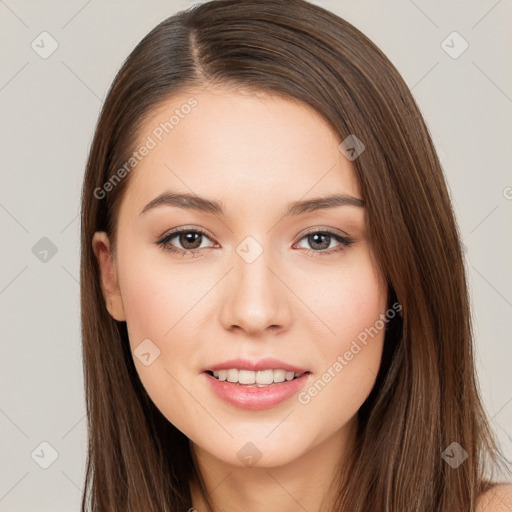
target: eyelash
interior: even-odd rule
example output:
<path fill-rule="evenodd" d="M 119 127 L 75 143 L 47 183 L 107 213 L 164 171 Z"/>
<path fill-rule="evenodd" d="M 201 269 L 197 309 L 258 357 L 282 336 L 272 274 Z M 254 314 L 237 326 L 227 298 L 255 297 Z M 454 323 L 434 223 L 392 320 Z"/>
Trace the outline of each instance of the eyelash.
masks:
<path fill-rule="evenodd" d="M 339 252 L 348 247 L 356 241 L 351 238 L 342 236 L 331 231 L 325 230 L 312 230 L 312 231 L 305 233 L 299 241 L 299 242 L 308 236 L 316 234 L 326 235 L 334 239 L 342 245 L 326 250 L 320 250 L 306 249 L 306 254 L 312 257 L 329 255 L 334 253 Z M 181 229 L 173 231 L 155 243 L 158 245 L 164 250 L 184 257 L 190 255 L 194 258 L 200 249 L 199 248 L 191 250 L 179 249 L 171 245 L 170 242 L 175 237 L 184 233 L 197 233 L 211 240 L 209 236 L 205 232 L 200 229 L 195 228 L 193 229 Z M 207 248 L 211 249 L 212 247 Z"/>

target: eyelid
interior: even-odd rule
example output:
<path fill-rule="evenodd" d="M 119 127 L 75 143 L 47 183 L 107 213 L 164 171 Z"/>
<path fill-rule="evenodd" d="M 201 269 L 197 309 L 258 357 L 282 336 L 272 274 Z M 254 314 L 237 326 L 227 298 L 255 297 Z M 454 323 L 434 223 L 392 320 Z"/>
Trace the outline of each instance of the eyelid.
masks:
<path fill-rule="evenodd" d="M 157 238 L 160 240 L 167 238 L 172 235 L 177 235 L 183 232 L 196 232 L 200 233 L 205 236 L 212 241 L 215 241 L 214 237 L 208 233 L 205 229 L 197 226 L 191 225 L 187 225 L 183 226 L 179 226 L 175 228 L 169 230 L 165 232 Z"/>
<path fill-rule="evenodd" d="M 299 240 L 305 236 L 311 233 L 315 233 L 319 232 L 324 233 L 333 233 L 339 236 L 347 239 L 352 240 L 352 238 L 349 234 L 342 230 L 336 228 L 321 226 L 316 226 L 309 228 L 303 232 L 298 235 Z"/>

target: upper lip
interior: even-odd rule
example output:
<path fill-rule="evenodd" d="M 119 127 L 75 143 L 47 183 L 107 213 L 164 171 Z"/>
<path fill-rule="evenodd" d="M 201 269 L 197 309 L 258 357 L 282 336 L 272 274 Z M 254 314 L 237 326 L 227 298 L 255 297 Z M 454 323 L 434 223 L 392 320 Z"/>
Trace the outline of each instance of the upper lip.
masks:
<path fill-rule="evenodd" d="M 255 361 L 251 361 L 251 360 L 239 358 L 213 364 L 203 368 L 202 372 L 233 369 L 237 369 L 255 371 L 260 371 L 270 369 L 283 369 L 286 371 L 291 371 L 302 374 L 309 371 L 305 369 L 274 358 L 266 358 Z"/>

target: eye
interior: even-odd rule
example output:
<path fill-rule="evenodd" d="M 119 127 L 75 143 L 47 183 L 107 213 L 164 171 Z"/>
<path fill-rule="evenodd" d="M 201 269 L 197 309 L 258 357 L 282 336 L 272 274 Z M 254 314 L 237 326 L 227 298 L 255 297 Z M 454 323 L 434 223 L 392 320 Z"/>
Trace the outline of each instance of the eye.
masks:
<path fill-rule="evenodd" d="M 199 229 L 182 228 L 172 231 L 155 243 L 160 246 L 165 250 L 183 256 L 195 257 L 199 256 L 200 249 L 213 248 L 212 246 L 204 246 L 202 243 L 203 239 L 211 240 L 209 236 L 203 231 Z M 328 255 L 336 252 L 340 252 L 355 242 L 353 239 L 327 230 L 311 231 L 302 237 L 300 241 L 305 240 L 313 249 L 306 249 L 306 253 L 311 256 L 324 255 Z M 176 247 L 171 241 L 177 238 L 177 243 L 183 247 Z M 339 244 L 332 247 L 332 242 L 336 242 Z"/>
<path fill-rule="evenodd" d="M 327 230 L 325 231 L 320 231 L 311 231 L 301 238 L 301 241 L 304 240 L 314 249 L 306 249 L 306 254 L 313 256 L 328 255 L 336 252 L 340 252 L 355 242 L 353 239 Z M 331 243 L 336 241 L 339 245 L 332 247 Z"/>
<path fill-rule="evenodd" d="M 156 243 L 165 250 L 184 256 L 189 256 L 194 257 L 200 249 L 209 247 L 202 246 L 201 239 L 204 238 L 210 239 L 206 233 L 199 229 L 183 229 L 175 230 L 168 234 L 158 241 Z M 182 249 L 170 243 L 173 239 L 177 239 L 178 243 L 184 248 Z"/>

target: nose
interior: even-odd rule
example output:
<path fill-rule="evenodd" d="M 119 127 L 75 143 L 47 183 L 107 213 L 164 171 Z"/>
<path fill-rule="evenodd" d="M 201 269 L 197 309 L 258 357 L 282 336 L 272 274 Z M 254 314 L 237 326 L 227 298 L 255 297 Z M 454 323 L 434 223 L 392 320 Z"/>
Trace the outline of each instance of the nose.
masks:
<path fill-rule="evenodd" d="M 291 317 L 290 301 L 293 296 L 289 289 L 282 283 L 287 281 L 281 274 L 279 263 L 269 258 L 265 250 L 255 261 L 249 263 L 237 254 L 234 254 L 233 263 L 234 268 L 226 277 L 224 286 L 220 317 L 224 328 L 231 331 L 240 330 L 253 336 L 260 334 L 267 330 L 277 333 L 284 330 L 288 330 Z"/>

